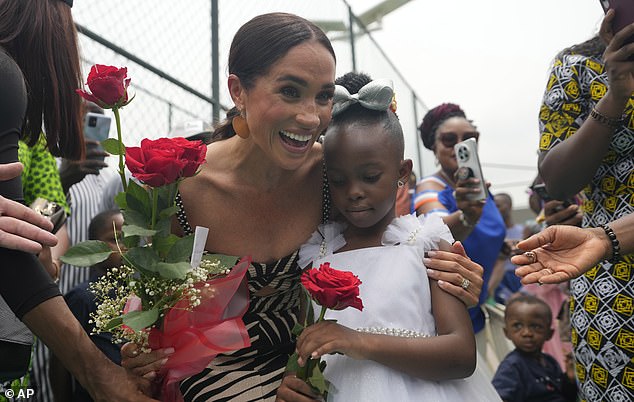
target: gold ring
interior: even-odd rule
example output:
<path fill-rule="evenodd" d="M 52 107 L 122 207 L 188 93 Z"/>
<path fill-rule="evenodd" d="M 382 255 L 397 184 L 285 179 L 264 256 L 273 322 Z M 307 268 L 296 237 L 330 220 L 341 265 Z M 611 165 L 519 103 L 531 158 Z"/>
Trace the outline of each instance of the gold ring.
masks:
<path fill-rule="evenodd" d="M 470 280 L 466 278 L 463 277 L 460 286 L 465 290 L 467 290 L 470 285 Z"/>
<path fill-rule="evenodd" d="M 528 251 L 522 254 L 530 260 L 529 264 L 532 264 L 537 262 L 538 261 L 536 253 L 532 251 Z"/>

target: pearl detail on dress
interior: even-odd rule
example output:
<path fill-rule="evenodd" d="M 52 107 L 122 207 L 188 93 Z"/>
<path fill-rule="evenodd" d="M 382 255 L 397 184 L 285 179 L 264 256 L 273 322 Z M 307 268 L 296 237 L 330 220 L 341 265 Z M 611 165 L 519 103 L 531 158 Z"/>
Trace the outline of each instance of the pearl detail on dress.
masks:
<path fill-rule="evenodd" d="M 369 327 L 365 327 L 361 328 L 355 328 L 356 331 L 365 333 L 386 335 L 393 336 L 411 338 L 430 337 L 431 335 L 421 333 L 416 331 L 398 328 L 391 328 Z"/>

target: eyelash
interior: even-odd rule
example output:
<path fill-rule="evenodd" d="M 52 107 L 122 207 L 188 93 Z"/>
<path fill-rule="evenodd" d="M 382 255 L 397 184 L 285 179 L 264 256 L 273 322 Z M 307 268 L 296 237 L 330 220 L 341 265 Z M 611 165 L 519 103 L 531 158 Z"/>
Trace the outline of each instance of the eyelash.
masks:
<path fill-rule="evenodd" d="M 293 98 L 297 98 L 299 95 L 299 93 L 296 88 L 292 87 L 282 87 L 280 91 L 281 94 L 287 97 Z"/>
<path fill-rule="evenodd" d="M 377 182 L 380 178 L 381 175 L 379 174 L 375 174 L 377 175 L 368 176 L 364 177 L 364 181 L 371 183 L 373 183 Z"/>

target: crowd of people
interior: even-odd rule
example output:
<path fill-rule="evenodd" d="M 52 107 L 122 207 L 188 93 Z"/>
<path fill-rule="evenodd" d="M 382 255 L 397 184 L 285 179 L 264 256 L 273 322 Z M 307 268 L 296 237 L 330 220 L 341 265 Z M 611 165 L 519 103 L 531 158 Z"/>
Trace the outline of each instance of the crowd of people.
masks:
<path fill-rule="evenodd" d="M 423 146 L 433 152 L 439 170 L 416 181 L 411 160 L 404 158 L 404 135 L 390 82 L 354 72 L 335 78 L 336 56 L 330 40 L 317 25 L 295 14 L 269 13 L 252 18 L 236 32 L 229 50 L 227 86 L 234 106 L 217 126 L 202 122 L 181 125 L 167 135 L 203 140 L 208 146 L 206 161 L 198 174 L 180 184 L 174 233 L 187 236 L 198 226 L 211 228 L 204 249 L 226 255 L 248 255 L 253 259 L 246 274 L 250 305 L 243 317 L 251 346 L 216 356 L 203 370 L 181 381 L 178 388 L 184 401 L 308 401 L 320 398 L 316 390 L 287 368 L 288 358 L 296 351 L 298 367 L 323 356 L 332 385 L 327 400 L 419 400 L 421 394 L 437 400 L 574 401 L 634 400 L 632 323 L 634 228 L 634 105 L 634 62 L 626 40 L 634 33 L 634 23 L 615 33 L 610 27 L 616 13 L 609 11 L 594 38 L 563 50 L 554 59 L 540 112 L 539 171 L 529 200 L 537 219 L 522 225 L 513 221 L 511 196 L 486 190 L 485 197 L 475 197 L 482 187 L 496 189 L 458 166 L 454 146 L 466 140 L 478 141 L 482 133 L 459 105 L 445 102 L 427 111 L 417 130 Z M 4 264 L 0 295 L 0 389 L 34 387 L 40 401 L 153 401 L 161 398 L 156 384 L 174 349 L 143 351 L 135 343 L 114 344 L 110 335 L 92 333 L 90 313 L 98 309 L 87 284 L 122 264 L 119 252 L 89 270 L 60 263 L 68 247 L 88 239 L 103 240 L 114 251 L 124 218 L 113 202 L 122 182 L 103 160 L 106 153 L 81 133 L 85 113 L 105 113 L 98 105 L 81 101 L 74 91 L 82 86 L 76 33 L 71 14 L 73 0 L 0 0 L 0 251 Z M 343 266 L 363 280 L 363 310 L 330 311 L 325 320 L 296 335 L 293 330 L 308 314 L 300 278 L 305 269 L 327 262 Z M 67 218 L 54 224 L 27 206 L 40 199 L 66 212 Z M 512 345 L 512 352 L 497 356 L 490 331 L 502 331 Z M 491 305 L 503 312 L 503 325 L 492 328 L 487 311 Z"/>

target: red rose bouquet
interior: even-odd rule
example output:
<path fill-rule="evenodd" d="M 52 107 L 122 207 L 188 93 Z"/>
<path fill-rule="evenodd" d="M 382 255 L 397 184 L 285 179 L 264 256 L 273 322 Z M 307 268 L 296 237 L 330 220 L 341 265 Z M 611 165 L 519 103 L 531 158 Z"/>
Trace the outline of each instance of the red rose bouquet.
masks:
<path fill-rule="evenodd" d="M 162 369 L 163 386 L 161 398 L 165 401 L 183 400 L 177 387 L 179 381 L 202 370 L 217 354 L 247 347 L 251 344 L 242 318 L 248 307 L 248 292 L 244 278 L 251 258 L 242 258 L 236 265 L 237 257 L 203 254 L 207 233 L 207 228 L 196 228 L 196 234 L 180 237 L 171 233 L 171 222 L 178 209 L 175 203 L 179 182 L 194 175 L 205 161 L 206 145 L 199 140 L 191 141 L 181 138 L 143 139 L 139 147 L 125 147 L 122 141 L 119 109 L 130 102 L 127 92 L 130 81 L 124 68 L 96 65 L 91 70 L 87 83 L 92 93 L 77 89 L 81 96 L 113 111 L 117 122 L 117 139 L 110 138 L 101 143 L 106 151 L 119 156 L 119 169 L 124 191 L 116 196 L 115 201 L 122 211 L 124 222 L 121 236 L 117 237 L 118 250 L 114 251 L 104 242 L 96 241 L 83 242 L 70 248 L 62 258 L 64 262 L 79 266 L 90 266 L 105 260 L 113 252 L 120 252 L 125 265 L 113 269 L 90 286 L 98 302 L 97 312 L 91 316 L 96 332 L 111 332 L 116 342 L 134 341 L 145 350 L 171 347 L 175 350 Z M 125 181 L 124 164 L 136 180 Z"/>
<path fill-rule="evenodd" d="M 359 287 L 362 282 L 351 272 L 338 270 L 330 267 L 330 263 L 326 262 L 320 265 L 318 269 L 312 268 L 304 272 L 301 277 L 301 282 L 309 296 L 307 317 L 303 326 L 299 324 L 292 331 L 298 337 L 314 316 L 311 300 L 322 308 L 316 323 L 324 320 L 327 309 L 340 310 L 350 307 L 363 311 L 363 303 L 359 296 Z M 327 362 L 317 359 L 309 359 L 304 367 L 300 367 L 297 362 L 299 356 L 295 353 L 290 356 L 287 366 L 288 371 L 295 372 L 297 377 L 304 380 L 318 393 L 326 398 L 329 385 L 323 374 Z"/>

